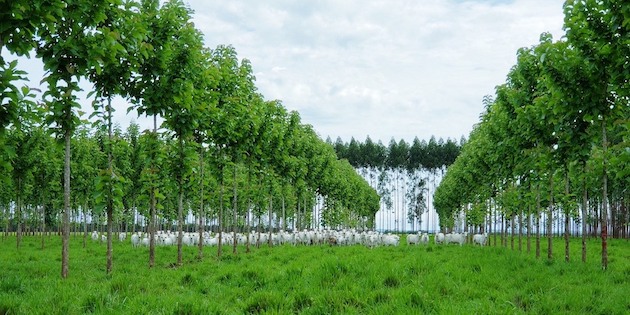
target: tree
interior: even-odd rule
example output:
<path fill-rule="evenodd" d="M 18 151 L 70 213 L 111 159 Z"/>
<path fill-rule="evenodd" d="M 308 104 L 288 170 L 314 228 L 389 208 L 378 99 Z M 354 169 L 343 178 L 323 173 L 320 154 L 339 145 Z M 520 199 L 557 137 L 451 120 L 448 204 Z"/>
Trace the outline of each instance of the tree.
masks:
<path fill-rule="evenodd" d="M 111 8 L 109 3 L 103 3 L 95 4 L 89 1 L 66 2 L 63 8 L 63 17 L 51 22 L 48 28 L 39 31 L 40 39 L 37 49 L 37 54 L 42 60 L 45 68 L 49 73 L 45 80 L 48 84 L 48 90 L 43 96 L 52 99 L 47 102 L 48 112 L 46 123 L 54 126 L 52 130 L 64 140 L 65 146 L 64 191 L 62 258 L 62 278 L 67 278 L 68 274 L 69 250 L 69 222 L 70 200 L 70 142 L 72 134 L 79 122 L 76 109 L 80 107 L 75 93 L 80 90 L 78 83 L 79 78 L 85 75 L 87 69 L 91 66 L 88 51 L 90 42 L 99 31 L 99 26 L 106 20 Z"/>

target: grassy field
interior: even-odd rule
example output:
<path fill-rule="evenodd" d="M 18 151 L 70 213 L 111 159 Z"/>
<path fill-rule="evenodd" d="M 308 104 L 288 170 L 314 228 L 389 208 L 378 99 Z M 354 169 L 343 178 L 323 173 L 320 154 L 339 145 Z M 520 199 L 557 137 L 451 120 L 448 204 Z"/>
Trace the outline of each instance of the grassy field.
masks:
<path fill-rule="evenodd" d="M 156 248 L 156 267 L 148 269 L 148 248 L 131 248 L 130 243 L 114 243 L 114 275 L 105 276 L 105 244 L 89 242 L 87 249 L 81 248 L 81 238 L 71 238 L 70 278 L 60 280 L 60 239 L 55 236 L 48 240 L 46 250 L 41 250 L 39 237 L 26 237 L 20 250 L 15 250 L 15 237 L 0 241 L 0 314 L 254 314 L 479 314 L 630 314 L 630 243 L 625 240 L 610 240 L 610 269 L 601 271 L 599 253 L 600 245 L 597 240 L 590 241 L 589 261 L 585 264 L 579 261 L 579 239 L 572 244 L 572 262 L 564 263 L 562 239 L 555 242 L 556 260 L 536 259 L 532 255 L 504 248 L 461 246 L 384 247 L 369 249 L 361 246 L 345 247 L 263 247 L 245 255 L 242 247 L 239 255 L 232 255 L 230 248 L 220 261 L 216 259 L 216 248 L 206 248 L 203 262 L 196 259 L 196 247 L 184 248 L 184 266 L 175 268 L 176 247 Z"/>

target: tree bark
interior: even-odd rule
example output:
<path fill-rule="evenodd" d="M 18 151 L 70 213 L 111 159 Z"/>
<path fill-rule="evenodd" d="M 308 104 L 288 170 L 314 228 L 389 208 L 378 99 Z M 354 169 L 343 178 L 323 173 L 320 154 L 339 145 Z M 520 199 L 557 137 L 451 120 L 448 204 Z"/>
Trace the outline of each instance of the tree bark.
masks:
<path fill-rule="evenodd" d="M 22 194 L 23 190 L 22 183 L 22 179 L 18 177 L 17 182 L 16 207 L 16 212 L 15 214 L 17 227 L 16 234 L 16 247 L 19 251 L 20 247 L 22 238 L 22 223 L 23 219 L 22 210 Z"/>
<path fill-rule="evenodd" d="M 156 208 L 157 204 L 155 183 L 151 183 L 150 194 L 150 209 L 148 226 L 149 234 L 149 267 L 152 268 L 155 262 L 155 247 L 156 219 Z M 155 138 L 156 143 L 151 144 L 155 146 L 152 150 L 157 150 L 157 115 L 153 115 L 153 135 Z M 150 168 L 152 173 L 157 173 L 157 168 L 155 159 L 157 153 L 152 151 L 152 155 Z"/>
<path fill-rule="evenodd" d="M 62 266 L 61 275 L 63 279 L 67 279 L 69 270 L 69 241 L 70 227 L 69 223 L 70 201 L 70 162 L 71 152 L 70 148 L 71 142 L 71 130 L 67 129 L 64 133 L 65 147 L 64 174 L 64 202 L 62 230 Z M 71 118 L 70 113 L 67 114 L 69 120 Z"/>
<path fill-rule="evenodd" d="M 204 160 L 204 153 L 203 142 L 200 142 L 200 176 L 199 174 L 200 180 L 200 200 L 199 219 L 198 234 L 199 232 L 198 251 L 198 259 L 201 261 L 203 258 L 203 250 L 204 218 Z"/>
<path fill-rule="evenodd" d="M 553 250 L 552 237 L 553 233 L 552 229 L 553 215 L 553 190 L 554 188 L 553 173 L 551 170 L 549 173 L 550 180 L 549 178 L 549 188 L 550 194 L 548 210 L 547 221 L 547 233 L 548 239 L 547 258 L 552 260 L 553 254 Z"/>
<path fill-rule="evenodd" d="M 540 258 L 540 184 L 538 184 L 540 183 L 536 184 L 536 258 Z"/>
<path fill-rule="evenodd" d="M 603 182 L 602 203 L 601 223 L 602 255 L 602 269 L 606 270 L 608 266 L 607 236 L 608 224 L 608 196 L 607 198 L 608 190 L 607 167 L 607 146 L 606 123 L 605 115 L 602 121 L 602 135 L 603 157 L 603 176 L 602 180 Z"/>
<path fill-rule="evenodd" d="M 237 246 L 238 242 L 237 235 L 237 218 L 238 220 L 237 213 L 237 165 L 235 160 L 233 170 L 233 254 L 237 255 Z"/>
<path fill-rule="evenodd" d="M 564 221 L 565 229 L 564 233 L 565 243 L 565 261 L 568 262 L 570 261 L 570 253 L 569 248 L 570 250 L 569 238 L 570 228 L 569 223 L 570 225 L 570 219 L 569 221 L 570 215 L 569 210 L 565 204 L 565 216 Z M 568 166 L 566 166 L 565 169 L 565 193 L 567 199 L 569 195 L 569 173 Z"/>

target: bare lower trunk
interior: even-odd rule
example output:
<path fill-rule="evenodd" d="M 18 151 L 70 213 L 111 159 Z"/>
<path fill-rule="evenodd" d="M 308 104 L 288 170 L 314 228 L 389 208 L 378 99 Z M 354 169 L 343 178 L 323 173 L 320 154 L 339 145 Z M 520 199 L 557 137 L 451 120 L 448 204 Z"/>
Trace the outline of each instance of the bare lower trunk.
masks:
<path fill-rule="evenodd" d="M 87 199 L 84 203 L 83 210 L 83 221 L 84 225 L 83 242 L 83 248 L 86 248 L 87 244 L 88 231 L 87 226 L 87 217 L 86 213 L 87 209 Z"/>
<path fill-rule="evenodd" d="M 22 179 L 18 179 L 17 182 L 17 189 L 18 191 L 16 201 L 16 211 L 15 215 L 17 228 L 16 233 L 16 247 L 19 251 L 20 247 L 22 238 L 22 220 L 23 222 L 22 216 L 23 218 L 22 211 L 22 195 L 21 197 L 22 191 Z"/>
<path fill-rule="evenodd" d="M 204 180 L 204 152 L 203 143 L 200 143 L 200 199 L 199 218 L 199 222 L 198 231 L 199 235 L 198 248 L 198 259 L 201 260 L 203 259 L 203 245 L 204 223 Z"/>
<path fill-rule="evenodd" d="M 155 263 L 155 237 L 157 220 L 156 219 L 156 209 L 157 205 L 156 194 L 156 190 L 155 183 L 151 183 L 150 196 L 150 207 L 148 227 L 149 233 L 149 267 L 152 268 Z M 157 119 L 155 114 L 153 117 L 153 135 L 156 139 L 152 139 L 157 142 Z M 155 156 L 152 156 L 150 168 L 151 168 L 151 172 L 156 173 L 157 171 L 155 163 Z M 157 150 L 157 148 L 153 148 L 153 150 Z M 152 151 L 152 155 L 156 154 Z M 156 145 L 155 143 L 151 145 Z"/>
<path fill-rule="evenodd" d="M 569 220 L 570 214 L 568 210 L 568 208 L 565 212 L 564 224 L 565 226 L 564 234 L 565 242 L 565 261 L 568 262 L 570 261 L 570 250 L 569 252 L 570 246 L 569 241 L 570 225 L 569 227 L 570 222 Z M 565 172 L 565 195 L 568 196 L 569 194 L 569 184 L 568 167 L 566 167 Z"/>
<path fill-rule="evenodd" d="M 237 165 L 238 164 L 234 163 L 233 176 L 233 254 L 237 255 L 237 246 L 238 242 L 237 235 L 237 181 L 236 183 L 237 177 Z"/>
<path fill-rule="evenodd" d="M 62 266 L 61 275 L 64 280 L 68 277 L 69 261 L 69 242 L 70 226 L 69 222 L 70 202 L 70 159 L 71 153 L 70 149 L 71 139 L 71 130 L 66 130 L 64 135 L 65 143 L 65 151 L 64 174 L 64 208 L 63 212 L 62 235 Z"/>
<path fill-rule="evenodd" d="M 107 266 L 106 273 L 111 275 L 113 267 L 113 253 L 112 240 L 113 218 L 113 204 L 111 200 L 108 202 L 107 217 Z"/>
<path fill-rule="evenodd" d="M 41 249 L 44 250 L 45 248 L 45 237 L 46 227 L 45 222 L 46 224 L 45 217 L 45 203 L 42 201 L 45 200 L 45 192 L 44 190 L 42 198 L 41 213 L 42 217 L 41 224 Z"/>
<path fill-rule="evenodd" d="M 583 175 L 582 182 L 583 197 L 582 204 L 582 210 L 581 208 L 582 214 L 582 238 L 581 236 L 582 242 L 582 262 L 586 262 L 586 255 L 587 251 L 586 247 L 587 227 L 587 216 L 588 194 L 586 188 L 586 162 L 583 162 L 583 168 L 582 166 L 584 177 Z"/>
<path fill-rule="evenodd" d="M 548 210 L 547 221 L 547 228 L 548 244 L 547 253 L 548 259 L 552 259 L 553 255 L 552 256 L 553 253 L 552 246 L 553 248 L 552 239 L 553 230 L 552 232 L 553 210 L 553 174 L 554 173 L 550 172 L 550 181 L 549 185 L 550 197 Z"/>
<path fill-rule="evenodd" d="M 268 244 L 271 248 L 272 244 L 272 230 L 273 232 L 272 225 L 272 216 L 273 218 L 272 212 L 273 200 L 273 196 L 270 192 L 269 207 L 269 233 Z"/>
<path fill-rule="evenodd" d="M 113 218 L 113 203 L 114 193 L 112 189 L 112 183 L 110 183 L 109 188 L 109 193 L 107 205 L 107 266 L 106 273 L 111 274 L 113 267 L 113 253 L 112 240 Z M 112 147 L 112 133 L 111 110 L 111 96 L 108 99 L 108 105 L 107 109 L 108 113 L 108 140 L 109 138 L 108 146 L 108 165 L 110 180 L 113 180 L 114 176 L 113 162 Z"/>
<path fill-rule="evenodd" d="M 513 214 L 510 219 L 510 244 L 511 250 L 514 250 L 515 246 L 515 214 Z"/>
<path fill-rule="evenodd" d="M 223 213 L 224 209 L 223 200 L 223 191 L 224 187 L 223 172 L 223 168 L 221 165 L 221 180 L 219 194 L 219 219 L 218 230 L 219 228 L 218 242 L 217 257 L 220 258 L 222 254 L 222 241 L 223 219 Z"/>
<path fill-rule="evenodd" d="M 602 254 L 602 269 L 606 270 L 608 265 L 607 237 L 608 231 L 608 199 L 607 195 L 608 191 L 607 172 L 607 144 L 606 125 L 606 121 L 605 116 L 602 122 L 602 128 L 603 136 L 602 134 L 603 150 L 603 180 L 602 205 L 601 222 Z"/>
<path fill-rule="evenodd" d="M 536 184 L 536 258 L 540 258 L 540 184 Z"/>
<path fill-rule="evenodd" d="M 177 265 L 180 266 L 183 264 L 183 249 L 182 251 L 183 227 L 184 224 L 183 219 L 183 183 L 180 175 L 179 184 L 178 182 L 179 187 L 178 200 L 178 241 L 177 248 L 178 246 L 177 255 Z M 180 147 L 181 151 L 183 149 Z"/>

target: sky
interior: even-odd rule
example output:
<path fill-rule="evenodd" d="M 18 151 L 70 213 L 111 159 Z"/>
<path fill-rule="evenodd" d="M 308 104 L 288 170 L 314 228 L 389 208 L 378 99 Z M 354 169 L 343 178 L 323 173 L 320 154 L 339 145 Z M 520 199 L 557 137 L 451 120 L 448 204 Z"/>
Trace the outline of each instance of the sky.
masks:
<path fill-rule="evenodd" d="M 213 48 L 219 45 L 232 45 L 240 57 L 251 60 L 259 92 L 268 100 L 279 99 L 287 109 L 299 111 L 303 123 L 312 125 L 321 138 L 364 141 L 367 136 L 386 145 L 391 139 L 411 141 L 416 137 L 427 140 L 431 137 L 459 139 L 468 136 L 483 109 L 482 99 L 486 95 L 493 95 L 496 86 L 504 83 L 508 71 L 515 64 L 517 48 L 535 45 L 542 32 L 551 32 L 557 40 L 563 36 L 562 0 L 313 0 L 307 1 L 285 0 L 186 0 L 193 12 L 193 23 L 204 33 L 206 47 Z M 132 119 L 149 129 L 150 120 L 125 111 L 128 105 L 118 98 L 115 119 L 124 129 Z M 37 87 L 43 75 L 38 60 L 20 58 L 20 66 L 30 73 L 30 86 Z M 90 100 L 84 100 L 84 106 L 89 112 Z"/>

